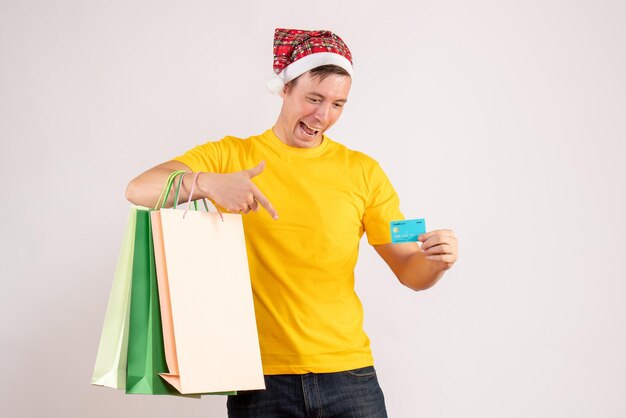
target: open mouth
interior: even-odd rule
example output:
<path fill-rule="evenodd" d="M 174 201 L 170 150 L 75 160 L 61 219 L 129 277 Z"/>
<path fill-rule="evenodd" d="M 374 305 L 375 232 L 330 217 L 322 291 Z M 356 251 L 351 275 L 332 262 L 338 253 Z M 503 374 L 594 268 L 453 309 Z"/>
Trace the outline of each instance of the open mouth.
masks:
<path fill-rule="evenodd" d="M 311 127 L 310 127 L 306 124 L 300 120 L 299 125 L 302 131 L 303 131 L 305 135 L 312 138 L 316 136 L 320 131 L 319 129 L 315 129 Z"/>

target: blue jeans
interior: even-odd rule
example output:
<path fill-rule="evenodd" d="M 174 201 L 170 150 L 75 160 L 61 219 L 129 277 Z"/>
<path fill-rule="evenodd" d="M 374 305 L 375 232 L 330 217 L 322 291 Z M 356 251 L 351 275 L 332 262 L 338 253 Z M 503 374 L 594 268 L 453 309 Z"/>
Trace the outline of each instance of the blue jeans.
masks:
<path fill-rule="evenodd" d="M 387 418 L 383 394 L 378 382 L 374 366 L 333 373 L 311 373 L 300 375 L 265 375 L 266 390 L 240 391 L 237 395 L 229 396 L 227 401 L 228 417 L 233 418 L 253 417 L 260 418 L 278 418 L 283 417 L 322 418 L 336 417 L 347 418 Z"/>

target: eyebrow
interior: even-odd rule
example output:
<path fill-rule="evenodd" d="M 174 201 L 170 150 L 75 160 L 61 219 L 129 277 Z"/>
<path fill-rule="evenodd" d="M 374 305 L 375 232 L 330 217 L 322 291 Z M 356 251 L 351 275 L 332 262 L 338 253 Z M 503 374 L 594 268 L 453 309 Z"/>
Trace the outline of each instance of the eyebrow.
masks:
<path fill-rule="evenodd" d="M 316 96 L 323 99 L 325 98 L 324 96 L 318 93 L 314 92 L 310 92 L 309 95 Z M 347 99 L 339 99 L 334 102 L 339 102 L 346 103 L 347 101 Z"/>

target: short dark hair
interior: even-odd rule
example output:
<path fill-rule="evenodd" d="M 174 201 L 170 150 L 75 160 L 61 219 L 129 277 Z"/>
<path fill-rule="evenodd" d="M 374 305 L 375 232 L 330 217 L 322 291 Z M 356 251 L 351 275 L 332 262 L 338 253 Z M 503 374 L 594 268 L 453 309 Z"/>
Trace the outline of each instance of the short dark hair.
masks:
<path fill-rule="evenodd" d="M 312 78 L 319 78 L 321 82 L 326 78 L 331 75 L 350 76 L 350 74 L 343 68 L 339 66 L 332 64 L 324 65 L 312 69 L 308 71 Z M 295 86 L 297 81 L 301 76 L 299 76 L 287 83 L 287 85 Z"/>

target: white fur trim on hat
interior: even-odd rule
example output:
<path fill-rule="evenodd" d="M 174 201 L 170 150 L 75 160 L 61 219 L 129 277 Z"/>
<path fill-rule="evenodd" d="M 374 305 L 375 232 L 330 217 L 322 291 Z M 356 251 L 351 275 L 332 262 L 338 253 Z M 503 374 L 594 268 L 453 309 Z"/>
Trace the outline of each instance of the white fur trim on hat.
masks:
<path fill-rule="evenodd" d="M 336 65 L 347 71 L 350 76 L 353 76 L 353 67 L 349 60 L 343 56 L 336 53 L 328 52 L 320 52 L 318 53 L 313 53 L 297 60 L 289 65 L 279 74 L 275 74 L 267 81 L 266 86 L 270 92 L 276 94 L 282 90 L 285 84 L 312 69 L 325 65 Z"/>

